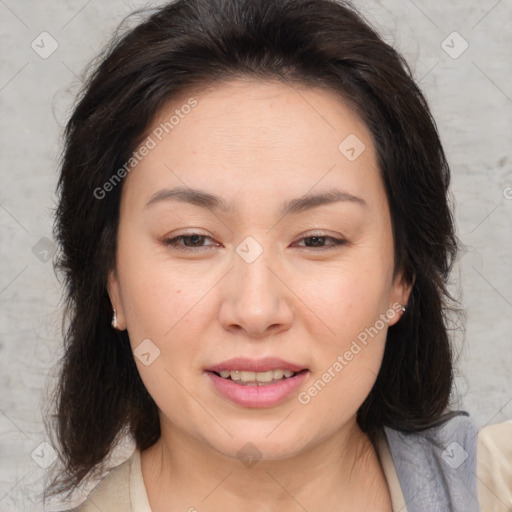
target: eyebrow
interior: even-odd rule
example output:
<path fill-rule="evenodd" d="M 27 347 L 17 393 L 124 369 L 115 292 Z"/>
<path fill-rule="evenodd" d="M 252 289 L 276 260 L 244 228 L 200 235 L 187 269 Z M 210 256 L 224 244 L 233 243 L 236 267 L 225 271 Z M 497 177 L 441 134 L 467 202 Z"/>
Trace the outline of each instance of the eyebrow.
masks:
<path fill-rule="evenodd" d="M 163 189 L 153 194 L 146 204 L 144 208 L 163 202 L 172 200 L 183 202 L 204 208 L 231 213 L 232 211 L 231 205 L 222 198 L 207 192 L 196 189 L 181 187 L 177 187 L 172 189 Z M 359 204 L 367 207 L 367 203 L 361 198 L 337 189 L 314 194 L 309 194 L 285 202 L 281 208 L 281 215 L 296 214 L 317 207 L 338 202 L 346 202 Z"/>

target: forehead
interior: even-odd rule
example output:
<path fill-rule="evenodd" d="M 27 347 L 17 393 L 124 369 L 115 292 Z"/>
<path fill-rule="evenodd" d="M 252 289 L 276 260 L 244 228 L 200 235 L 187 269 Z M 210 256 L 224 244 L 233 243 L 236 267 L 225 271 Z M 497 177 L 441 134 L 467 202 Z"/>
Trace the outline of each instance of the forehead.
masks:
<path fill-rule="evenodd" d="M 278 82 L 265 82 L 250 80 L 235 80 L 216 87 L 184 95 L 166 104 L 159 112 L 147 133 L 152 148 L 126 179 L 148 198 L 160 186 L 192 186 L 207 189 L 230 200 L 236 191 L 247 190 L 278 200 L 284 191 L 295 197 L 317 187 L 343 186 L 350 193 L 360 196 L 365 188 L 370 195 L 373 187 L 377 193 L 381 184 L 371 135 L 362 121 L 346 106 L 338 95 L 325 89 L 310 88 Z"/>
<path fill-rule="evenodd" d="M 313 88 L 275 81 L 262 81 L 246 79 L 235 79 L 223 84 L 190 94 L 184 94 L 164 105 L 155 118 L 150 131 L 162 129 L 166 132 L 163 137 L 171 134 L 178 138 L 184 126 L 203 136 L 202 145 L 212 140 L 222 142 L 232 148 L 239 147 L 245 151 L 253 149 L 257 151 L 262 145 L 267 149 L 284 149 L 288 147 L 296 151 L 301 147 L 310 151 L 317 146 L 319 141 L 325 141 L 324 148 L 329 144 L 337 151 L 339 139 L 351 133 L 356 134 L 362 139 L 369 139 L 370 135 L 365 125 L 346 103 L 339 94 L 325 88 Z M 299 146 L 304 140 L 310 140 L 311 144 Z M 188 106 L 192 101 L 196 104 L 192 109 Z"/>

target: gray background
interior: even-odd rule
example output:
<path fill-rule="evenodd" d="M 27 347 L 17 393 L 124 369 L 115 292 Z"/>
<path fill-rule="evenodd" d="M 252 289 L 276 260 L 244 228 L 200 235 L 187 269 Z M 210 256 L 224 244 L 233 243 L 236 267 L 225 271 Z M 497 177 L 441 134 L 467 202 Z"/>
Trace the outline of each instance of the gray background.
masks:
<path fill-rule="evenodd" d="M 55 248 L 51 235 L 61 131 L 80 85 L 80 73 L 108 40 L 124 15 L 143 5 L 157 5 L 140 2 L 85 0 L 48 1 L 0 0 L 1 73 L 0 78 L 0 181 L 0 225 L 1 247 L 0 288 L 0 511 L 43 510 L 37 499 L 43 483 L 44 467 L 52 462 L 52 447 L 41 443 L 48 441 L 44 431 L 41 410 L 46 390 L 53 384 L 51 371 L 61 351 L 61 290 L 49 260 Z M 439 127 L 452 170 L 455 213 L 459 236 L 467 247 L 460 256 L 453 277 L 453 288 L 463 302 L 467 316 L 465 341 L 460 333 L 456 337 L 456 350 L 460 354 L 457 369 L 458 405 L 471 413 L 479 427 L 512 418 L 512 360 L 511 339 L 512 317 L 512 273 L 509 268 L 512 255 L 512 139 L 512 1 L 478 0 L 459 2 L 416 0 L 369 0 L 354 2 L 387 39 L 403 53 L 426 94 Z M 55 43 L 41 32 L 48 32 L 59 46 L 50 56 L 46 55 Z"/>

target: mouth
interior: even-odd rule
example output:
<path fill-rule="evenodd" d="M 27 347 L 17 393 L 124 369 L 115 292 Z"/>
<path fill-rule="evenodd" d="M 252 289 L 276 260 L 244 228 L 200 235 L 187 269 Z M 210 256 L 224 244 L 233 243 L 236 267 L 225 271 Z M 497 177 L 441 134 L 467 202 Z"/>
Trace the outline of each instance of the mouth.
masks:
<path fill-rule="evenodd" d="M 205 369 L 205 374 L 209 377 L 209 381 L 216 393 L 223 398 L 239 406 L 253 408 L 275 407 L 288 400 L 297 392 L 299 388 L 306 384 L 310 370 L 299 365 L 277 358 L 268 357 L 261 359 L 235 358 Z"/>
<path fill-rule="evenodd" d="M 262 372 L 235 370 L 222 370 L 219 372 L 212 371 L 212 373 L 223 379 L 231 381 L 239 385 L 246 386 L 266 386 L 278 383 L 295 377 L 296 375 L 308 372 L 308 370 L 304 369 L 296 372 L 289 370 L 275 369 Z"/>

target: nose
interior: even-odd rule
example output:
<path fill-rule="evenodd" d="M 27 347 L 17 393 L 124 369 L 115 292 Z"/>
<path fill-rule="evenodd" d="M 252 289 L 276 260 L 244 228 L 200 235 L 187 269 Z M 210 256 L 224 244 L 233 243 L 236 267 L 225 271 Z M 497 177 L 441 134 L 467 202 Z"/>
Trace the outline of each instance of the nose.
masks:
<path fill-rule="evenodd" d="M 224 329 L 234 333 L 243 332 L 248 336 L 254 338 L 261 338 L 271 334 L 275 335 L 291 326 L 293 318 L 293 313 L 290 302 L 292 295 L 287 287 L 275 261 L 267 255 L 267 250 L 263 252 L 255 261 L 250 263 L 241 258 L 238 254 L 234 255 L 234 267 L 223 282 L 223 298 L 219 313 L 219 320 Z"/>

